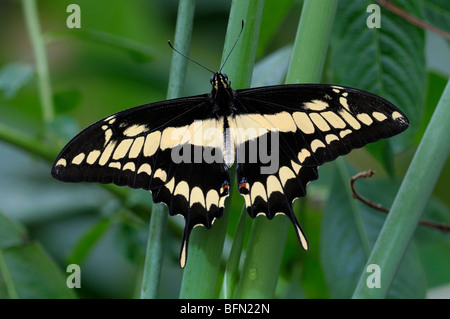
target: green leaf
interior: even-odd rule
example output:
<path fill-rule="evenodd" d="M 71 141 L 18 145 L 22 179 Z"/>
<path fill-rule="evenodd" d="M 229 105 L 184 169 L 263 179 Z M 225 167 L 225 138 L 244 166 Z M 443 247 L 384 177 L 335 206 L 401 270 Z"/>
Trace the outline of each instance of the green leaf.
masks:
<path fill-rule="evenodd" d="M 371 13 L 366 13 L 367 7 L 372 1 L 358 0 L 356 1 L 341 1 L 338 9 L 339 15 L 333 30 L 330 63 L 333 71 L 332 82 L 341 85 L 350 86 L 369 91 L 389 100 L 406 113 L 412 124 L 407 131 L 389 141 L 390 145 L 397 151 L 405 149 L 412 141 L 422 117 L 425 98 L 426 79 L 424 50 L 425 44 L 423 31 L 388 11 L 382 8 L 380 16 L 381 22 L 381 28 L 368 28 L 366 21 Z M 420 1 L 416 0 L 412 1 L 400 0 L 395 3 L 421 19 Z M 370 146 L 369 150 L 388 170 L 391 165 L 388 161 L 392 161 L 392 157 L 384 158 L 376 154 L 382 154 L 384 146 L 382 142 Z"/>
<path fill-rule="evenodd" d="M 424 13 L 425 21 L 426 21 L 434 26 L 439 28 L 448 33 L 450 33 L 450 2 L 447 0 L 423 0 Z"/>
<path fill-rule="evenodd" d="M 292 52 L 292 46 L 287 46 L 282 48 L 267 56 L 256 64 L 253 71 L 252 82 L 251 86 L 255 87 L 273 85 L 275 85 L 283 83 L 285 79 L 289 64 L 289 59 Z"/>
<path fill-rule="evenodd" d="M 29 65 L 17 63 L 10 63 L 2 68 L 0 71 L 0 91 L 3 91 L 4 98 L 10 99 L 14 97 L 20 89 L 30 82 L 31 79 L 34 72 L 33 68 Z"/>
<path fill-rule="evenodd" d="M 260 32 L 258 41 L 257 56 L 263 55 L 269 45 L 273 40 L 274 36 L 280 31 L 280 26 L 287 15 L 295 4 L 296 1 L 290 0 L 265 0 L 264 7 L 262 17 L 263 22 L 260 28 Z"/>
<path fill-rule="evenodd" d="M 72 252 L 68 258 L 68 264 L 76 264 L 80 265 L 84 260 L 89 253 L 94 247 L 97 242 L 102 238 L 111 225 L 111 218 L 102 218 L 87 231 L 81 238 L 75 246 Z"/>
<path fill-rule="evenodd" d="M 61 270 L 42 247 L 37 242 L 28 242 L 25 228 L 21 225 L 10 220 L 0 213 L 0 298 L 75 298 L 76 296 L 73 290 L 69 289 L 66 284 L 66 278 Z"/>
<path fill-rule="evenodd" d="M 16 245 L 20 245 L 22 242 L 26 240 L 27 236 L 26 230 L 21 224 L 14 222 L 5 216 L 4 214 L 0 213 L 0 250 L 5 248 Z"/>
<path fill-rule="evenodd" d="M 53 97 L 54 101 L 55 111 L 58 113 L 66 113 L 72 110 L 78 106 L 80 104 L 82 96 L 81 92 L 77 90 L 70 90 L 66 91 L 63 91 L 55 93 Z"/>
<path fill-rule="evenodd" d="M 131 58 L 137 62 L 141 62 L 142 63 L 151 61 L 154 55 L 153 48 L 140 42 L 106 32 L 86 29 L 72 29 L 68 31 L 51 32 L 45 36 L 50 40 L 53 40 L 62 37 L 71 37 L 91 42 L 107 45 L 115 49 L 122 50 L 129 54 Z"/>
<path fill-rule="evenodd" d="M 356 286 L 374 243 L 385 219 L 386 215 L 368 208 L 351 197 L 349 181 L 354 172 L 347 166 L 343 160 L 339 159 L 336 165 L 336 173 L 322 223 L 322 239 L 321 260 L 331 298 L 350 298 Z M 410 247 L 407 252 L 392 286 L 388 294 L 388 298 L 421 298 L 425 297 L 426 287 L 425 272 L 415 249 Z M 376 182 L 371 180 L 367 187 L 362 187 L 364 183 L 358 183 L 358 191 L 367 197 L 371 200 L 388 208 L 397 190 L 397 185 L 393 185 L 392 180 L 380 180 Z"/>

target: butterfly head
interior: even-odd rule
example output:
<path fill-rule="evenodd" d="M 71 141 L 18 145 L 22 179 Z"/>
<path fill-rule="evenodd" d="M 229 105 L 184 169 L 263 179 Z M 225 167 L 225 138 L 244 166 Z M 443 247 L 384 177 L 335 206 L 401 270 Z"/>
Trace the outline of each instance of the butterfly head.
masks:
<path fill-rule="evenodd" d="M 231 81 L 228 80 L 228 76 L 225 74 L 218 72 L 217 72 L 213 74 L 210 79 L 210 82 L 213 87 L 213 92 L 217 92 L 224 89 L 231 89 Z"/>

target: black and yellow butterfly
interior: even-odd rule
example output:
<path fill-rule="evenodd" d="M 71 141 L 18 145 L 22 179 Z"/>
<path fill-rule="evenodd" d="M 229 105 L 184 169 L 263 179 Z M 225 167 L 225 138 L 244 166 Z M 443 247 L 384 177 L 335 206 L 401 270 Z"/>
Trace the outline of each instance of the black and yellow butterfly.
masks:
<path fill-rule="evenodd" d="M 303 248 L 308 249 L 307 240 L 292 209 L 292 203 L 297 198 L 305 196 L 307 183 L 318 178 L 317 167 L 368 143 L 395 135 L 405 130 L 409 125 L 407 117 L 391 103 L 376 95 L 352 88 L 333 85 L 311 84 L 295 84 L 233 90 L 226 75 L 218 72 L 211 77 L 212 91 L 206 94 L 163 101 L 139 106 L 116 113 L 86 128 L 68 143 L 58 156 L 52 169 L 52 175 L 59 180 L 69 182 L 91 182 L 110 183 L 151 190 L 154 202 L 166 203 L 170 215 L 180 214 L 186 219 L 180 258 L 180 266 L 185 267 L 189 235 L 194 226 L 201 225 L 209 229 L 216 218 L 220 218 L 223 213 L 225 198 L 229 195 L 230 181 L 229 168 L 236 162 L 236 176 L 240 194 L 244 197 L 247 211 L 252 218 L 262 213 L 271 219 L 277 214 L 284 214 L 291 220 Z M 259 144 L 268 146 L 266 156 L 259 156 L 262 152 L 256 151 Z M 275 163 L 268 163 L 269 152 Z"/>

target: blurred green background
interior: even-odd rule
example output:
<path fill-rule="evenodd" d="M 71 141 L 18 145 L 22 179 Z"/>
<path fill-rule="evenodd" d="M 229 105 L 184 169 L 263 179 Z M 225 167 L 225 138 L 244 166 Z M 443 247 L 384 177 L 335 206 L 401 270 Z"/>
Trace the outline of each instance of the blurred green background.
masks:
<path fill-rule="evenodd" d="M 34 56 L 20 0 L 1 0 L 0 8 L 0 124 L 40 141 L 55 150 L 60 150 L 66 142 L 83 128 L 115 112 L 131 107 L 165 99 L 172 52 L 166 42 L 174 37 L 178 0 L 144 0 L 122 1 L 115 0 L 37 1 L 41 28 L 45 36 L 56 117 L 48 126 L 43 124 Z M 146 191 L 132 190 L 127 199 L 130 207 L 142 207 L 148 214 L 137 214 L 124 207 L 118 199 L 101 186 L 88 184 L 65 184 L 52 179 L 49 162 L 0 140 L 0 231 L 0 250 L 13 244 L 7 240 L 18 235 L 17 242 L 37 242 L 45 257 L 56 262 L 64 279 L 68 263 L 80 263 L 82 271 L 82 288 L 75 291 L 79 297 L 130 298 L 139 296 L 152 197 Z M 301 224 L 305 223 L 312 248 L 308 253 L 301 251 L 294 233 L 290 230 L 276 294 L 279 298 L 298 297 L 323 298 L 340 296 L 332 288 L 333 275 L 327 269 L 326 256 L 321 255 L 321 229 L 329 231 L 323 223 L 328 199 L 338 189 L 333 166 L 326 164 L 320 171 L 320 179 L 309 186 L 307 199 L 296 203 L 303 210 Z M 396 177 L 403 175 L 450 74 L 450 43 L 429 32 L 423 32 L 424 45 L 422 71 L 403 69 L 413 77 L 421 73 L 412 90 L 419 90 L 423 100 L 417 102 L 420 114 L 406 114 L 413 119 L 409 141 L 397 150 L 395 165 Z M 254 85 L 283 83 L 290 46 L 294 40 L 303 1 L 266 1 L 259 38 Z M 223 0 L 197 0 L 190 56 L 212 70 L 218 69 L 224 41 L 231 1 Z M 423 287 L 434 296 L 450 297 L 450 237 L 434 230 L 419 228 L 414 240 L 414 251 L 420 263 L 414 268 L 423 273 Z M 361 193 L 389 207 L 399 182 L 387 178 L 386 168 L 364 150 L 357 150 L 347 157 L 352 166 L 349 171 L 375 168 L 379 172 L 373 181 L 361 181 Z M 177 265 L 183 222 L 179 217 L 170 217 L 160 291 L 160 298 L 177 298 L 183 271 Z M 349 84 L 345 75 L 351 72 L 350 67 L 358 58 L 342 49 L 342 34 L 346 20 L 339 10 L 323 81 L 358 87 L 358 77 Z M 449 196 L 450 166 L 448 160 L 436 187 L 425 216 L 437 221 L 450 223 Z M 184 96 L 204 93 L 210 90 L 209 73 L 191 62 L 186 77 Z M 428 0 L 420 11 L 426 18 L 450 32 L 450 21 L 439 18 L 450 13 L 450 8 L 445 2 Z M 243 201 L 238 195 L 233 200 L 223 258 L 226 262 Z M 81 9 L 81 30 L 67 29 L 67 5 L 77 3 Z M 0 277 L 0 297 L 10 297 L 7 274 L 3 272 Z M 384 216 L 381 212 L 365 212 L 365 218 L 381 224 Z M 33 269 L 38 261 L 29 255 L 16 263 Z M 15 228 L 19 229 L 8 237 L 5 229 Z M 43 269 L 50 269 L 48 265 L 42 262 Z M 30 289 L 39 291 L 39 287 L 25 287 Z M 345 8 L 345 1 L 341 1 L 340 8 Z M 338 56 L 347 56 L 340 62 Z"/>

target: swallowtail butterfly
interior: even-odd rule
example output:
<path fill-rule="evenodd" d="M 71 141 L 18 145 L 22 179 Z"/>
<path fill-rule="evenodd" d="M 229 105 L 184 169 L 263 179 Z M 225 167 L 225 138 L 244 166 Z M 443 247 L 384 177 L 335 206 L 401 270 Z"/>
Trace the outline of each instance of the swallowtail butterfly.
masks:
<path fill-rule="evenodd" d="M 186 265 L 189 236 L 194 226 L 201 225 L 210 230 L 215 219 L 221 218 L 230 188 L 229 168 L 236 162 L 236 177 L 240 194 L 244 197 L 247 212 L 253 218 L 262 213 L 271 220 L 277 213 L 285 214 L 292 222 L 303 249 L 308 249 L 308 242 L 292 209 L 293 200 L 306 195 L 306 184 L 317 179 L 319 166 L 368 143 L 399 134 L 410 125 L 404 113 L 388 101 L 376 95 L 350 87 L 320 84 L 292 84 L 233 90 L 225 73 L 217 72 L 211 77 L 212 93 L 157 102 L 128 109 L 109 116 L 88 127 L 71 140 L 59 154 L 52 168 L 52 176 L 64 182 L 89 182 L 110 183 L 151 190 L 154 202 L 166 203 L 170 215 L 180 214 L 186 219 L 180 255 L 180 267 Z"/>

